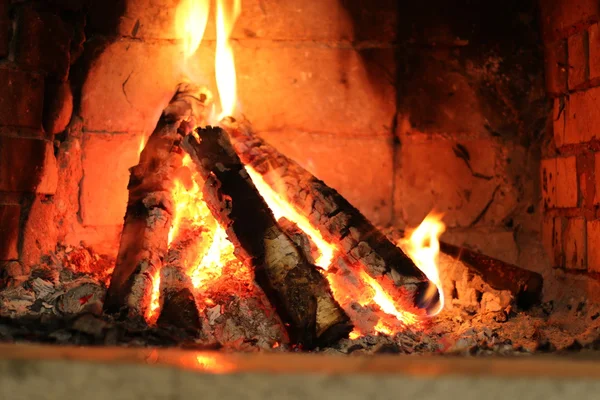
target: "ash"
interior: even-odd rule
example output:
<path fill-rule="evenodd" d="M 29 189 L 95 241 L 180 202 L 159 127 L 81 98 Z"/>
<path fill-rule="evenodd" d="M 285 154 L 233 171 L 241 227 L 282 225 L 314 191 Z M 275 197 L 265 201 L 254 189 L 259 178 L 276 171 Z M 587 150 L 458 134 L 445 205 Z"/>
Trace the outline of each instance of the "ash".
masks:
<path fill-rule="evenodd" d="M 82 246 L 76 248 L 62 246 L 29 271 L 23 271 L 17 262 L 9 264 L 0 280 L 0 342 L 36 342 L 71 345 L 168 346 L 196 349 L 222 349 L 226 351 L 301 351 L 290 345 L 282 324 L 261 290 L 251 281 L 224 271 L 223 278 L 208 293 L 210 300 L 202 311 L 202 329 L 199 334 L 164 326 L 149 326 L 141 319 L 116 320 L 102 313 L 103 301 L 115 262 Z M 473 356 L 498 355 L 524 355 L 549 352 L 568 353 L 600 349 L 600 307 L 585 302 L 545 303 L 526 311 L 518 310 L 510 301 L 508 305 L 503 301 L 503 293 L 498 293 L 477 283 L 479 293 L 474 302 L 460 297 L 460 291 L 469 292 L 469 281 L 452 285 L 452 293 L 447 295 L 448 305 L 442 313 L 434 317 L 420 330 L 408 328 L 393 336 L 368 335 L 355 339 L 344 339 L 328 347 L 315 350 L 322 353 L 343 355 L 390 354 L 453 354 Z M 453 273 L 456 279 L 456 267 L 453 263 Z"/>

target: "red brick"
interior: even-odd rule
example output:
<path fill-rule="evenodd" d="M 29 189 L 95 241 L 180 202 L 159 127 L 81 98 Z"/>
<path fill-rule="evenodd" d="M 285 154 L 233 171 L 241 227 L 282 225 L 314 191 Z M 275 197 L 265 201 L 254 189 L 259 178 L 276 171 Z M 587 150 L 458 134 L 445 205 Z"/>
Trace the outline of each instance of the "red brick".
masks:
<path fill-rule="evenodd" d="M 560 40 L 550 44 L 546 44 L 544 48 L 545 58 L 545 69 L 546 89 L 549 94 L 559 94 L 567 92 L 567 70 L 566 66 L 568 65 L 567 54 L 567 44 L 565 40 Z"/>
<path fill-rule="evenodd" d="M 57 79 L 63 80 L 67 78 L 70 64 L 70 50 L 72 31 L 63 21 L 60 16 L 50 12 L 39 12 L 29 5 L 23 7 L 20 11 L 18 22 L 17 37 L 16 62 L 25 68 L 46 73 Z"/>
<path fill-rule="evenodd" d="M 494 178 L 496 165 L 499 161 L 493 140 L 472 140 L 460 142 L 460 148 L 455 141 L 442 139 L 428 140 L 425 135 L 415 135 L 404 140 L 397 161 L 395 179 L 395 191 L 394 195 L 395 215 L 398 219 L 397 223 L 417 226 L 432 209 L 444 213 L 444 222 L 450 227 L 462 227 L 471 226 L 485 208 L 492 209 L 497 200 L 494 195 L 499 184 Z M 463 153 L 460 149 L 466 149 L 472 170 L 468 166 L 464 159 L 458 157 L 456 152 Z M 515 203 L 509 198 L 503 205 L 504 210 L 514 207 Z M 474 176 L 473 172 L 491 178 L 483 179 Z M 503 218 L 502 214 L 494 219 Z"/>
<path fill-rule="evenodd" d="M 576 156 L 570 157 L 558 157 L 556 160 L 556 207 L 563 208 L 577 207 L 578 201 L 578 181 L 576 163 Z"/>
<path fill-rule="evenodd" d="M 589 71 L 590 79 L 600 78 L 600 37 L 599 24 L 597 23 L 589 27 L 588 31 L 589 53 Z"/>
<path fill-rule="evenodd" d="M 393 151 L 391 141 L 386 137 L 359 137 L 349 138 L 342 135 L 323 135 L 300 132 L 288 131 L 284 132 L 262 133 L 263 137 L 285 154 L 298 162 L 329 185 L 336 189 L 371 220 L 375 224 L 389 224 L 391 220 L 392 204 L 393 166 L 392 168 Z"/>
<path fill-rule="evenodd" d="M 588 78 L 588 44 L 587 31 L 583 31 L 568 37 L 568 86 L 569 90 L 573 90 L 584 84 Z"/>
<path fill-rule="evenodd" d="M 542 238 L 545 250 L 550 262 L 553 267 L 564 265 L 564 255 L 562 241 L 562 218 L 558 217 L 550 217 L 546 216 L 543 221 Z"/>
<path fill-rule="evenodd" d="M 19 233 L 20 205 L 4 205 L 0 204 L 0 260 L 13 260 L 18 259 L 18 251 L 17 246 Z"/>
<path fill-rule="evenodd" d="M 595 185 L 596 189 L 595 194 L 594 204 L 600 204 L 600 153 L 595 153 L 594 156 L 595 160 L 594 167 L 594 171 Z"/>
<path fill-rule="evenodd" d="M 82 91 L 80 114 L 84 123 L 84 130 L 104 132 L 152 132 L 163 109 L 173 95 L 180 77 L 178 68 L 182 65 L 182 55 L 179 46 L 168 43 L 147 43 L 135 40 L 123 39 L 109 45 L 94 61 L 88 72 Z"/>
<path fill-rule="evenodd" d="M 585 270 L 587 263 L 586 249 L 587 245 L 586 232 L 586 223 L 585 218 L 582 217 L 578 218 L 570 218 L 567 222 L 564 233 L 564 238 L 565 268 L 570 269 Z"/>
<path fill-rule="evenodd" d="M 4 57 L 8 56 L 9 50 L 9 45 L 11 28 L 12 26 L 9 13 L 10 0 L 0 0 L 0 57 Z"/>
<path fill-rule="evenodd" d="M 139 147 L 143 136 L 139 134 L 110 134 L 90 133 L 85 135 L 82 148 L 83 156 L 83 176 L 80 194 L 80 201 L 82 221 L 85 226 L 98 226 L 121 225 L 123 222 L 128 195 L 127 187 L 129 179 L 129 168 L 137 164 L 139 160 Z"/>
<path fill-rule="evenodd" d="M 587 221 L 587 260 L 588 270 L 592 272 L 600 272 L 600 220 Z"/>
<path fill-rule="evenodd" d="M 595 157 L 594 153 L 584 152 L 577 156 L 577 173 L 579 177 L 579 191 L 581 199 L 580 207 L 591 209 L 594 207 L 595 197 L 595 187 L 596 189 L 595 180 L 598 178 L 595 178 Z"/>
<path fill-rule="evenodd" d="M 564 144 L 574 144 L 587 142 L 595 138 L 600 138 L 600 86 L 583 91 L 574 93 L 569 97 L 565 108 L 566 114 Z"/>
<path fill-rule="evenodd" d="M 581 27 L 592 22 L 598 21 L 598 16 L 600 13 L 600 3 L 596 0 L 545 0 L 540 2 L 543 32 L 545 41 L 551 41 L 560 38 L 564 38 L 576 31 L 581 30 Z"/>
<path fill-rule="evenodd" d="M 52 143 L 41 140 L 0 136 L 0 191 L 27 192 L 35 192 L 51 194 L 56 190 L 57 172 Z"/>
<path fill-rule="evenodd" d="M 566 109 L 566 101 L 564 97 L 555 98 L 553 102 L 553 111 L 552 115 L 553 123 L 553 130 L 555 145 L 557 148 L 563 146 L 565 139 L 565 116 L 567 112 Z"/>
<path fill-rule="evenodd" d="M 7 126 L 32 128 L 37 129 L 41 128 L 42 115 L 44 96 L 44 82 L 40 75 L 12 69 L 0 68 L 0 125 Z"/>
<path fill-rule="evenodd" d="M 556 198 L 557 194 L 556 187 L 556 176 L 557 166 L 556 159 L 555 158 L 551 159 L 541 160 L 541 172 L 542 192 L 542 196 L 545 210 L 556 207 Z"/>

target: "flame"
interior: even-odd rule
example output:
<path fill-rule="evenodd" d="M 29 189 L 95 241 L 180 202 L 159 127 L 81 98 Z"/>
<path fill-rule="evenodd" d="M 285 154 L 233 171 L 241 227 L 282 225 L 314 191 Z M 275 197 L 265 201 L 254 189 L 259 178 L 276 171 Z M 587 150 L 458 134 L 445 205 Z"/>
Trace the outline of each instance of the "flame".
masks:
<path fill-rule="evenodd" d="M 222 265 L 227 262 L 235 260 L 233 244 L 227 240 L 225 229 L 218 224 L 216 224 L 211 245 L 199 264 L 191 273 L 192 284 L 196 289 L 204 285 L 207 281 L 216 279 L 222 275 Z"/>
<path fill-rule="evenodd" d="M 364 271 L 360 271 L 361 280 L 367 284 L 371 288 L 372 293 L 364 298 L 359 300 L 359 304 L 363 306 L 368 306 L 371 301 L 377 304 L 379 307 L 385 314 L 393 316 L 404 325 L 412 325 L 418 322 L 417 316 L 407 311 L 399 310 L 396 306 L 395 301 L 382 287 L 378 282 Z M 383 326 L 384 326 L 381 320 L 377 324 Z M 376 330 L 378 330 L 376 325 Z"/>
<path fill-rule="evenodd" d="M 357 303 L 364 307 L 368 307 L 376 304 L 382 312 L 377 314 L 378 320 L 375 331 L 382 333 L 394 332 L 404 327 L 419 323 L 419 318 L 410 312 L 402 310 L 398 302 L 384 289 L 380 283 L 365 272 L 357 269 L 349 271 L 353 274 L 352 278 L 339 276 L 327 273 L 334 258 L 342 253 L 337 245 L 326 241 L 317 228 L 313 227 L 308 219 L 285 199 L 285 185 L 273 185 L 279 187 L 279 192 L 265 182 L 264 178 L 250 166 L 245 166 L 247 171 L 257 189 L 277 219 L 284 217 L 293 222 L 308 235 L 320 252 L 315 264 L 322 268 L 335 298 L 348 313 L 352 314 L 352 303 Z M 357 328 L 350 337 L 356 338 L 362 335 Z M 353 285 L 352 280 L 359 282 Z"/>
<path fill-rule="evenodd" d="M 185 59 L 191 57 L 197 50 L 203 38 L 209 15 L 210 0 L 183 0 L 178 7 L 176 11 L 175 22 L 176 26 L 179 31 L 179 36 L 183 38 L 184 54 Z"/>
<path fill-rule="evenodd" d="M 262 176 L 251 167 L 247 165 L 245 168 L 257 189 L 273 213 L 276 219 L 284 217 L 293 222 L 305 233 L 307 234 L 319 250 L 319 255 L 315 261 L 315 264 L 325 270 L 329 268 L 337 248 L 333 245 L 324 240 L 320 232 L 312 226 L 308 219 L 298 212 L 291 204 L 287 202 L 273 189 L 265 181 Z"/>
<path fill-rule="evenodd" d="M 436 289 L 439 294 L 439 306 L 435 311 L 428 313 L 431 315 L 436 315 L 444 308 L 444 299 L 441 280 L 438 267 L 440 246 L 439 242 L 439 238 L 445 230 L 445 225 L 441 220 L 442 216 L 431 212 L 414 231 L 412 231 L 408 240 L 404 245 L 404 249 L 415 264 L 427 277 L 432 284 L 429 287 L 425 296 L 425 301 L 430 301 L 436 295 Z"/>
<path fill-rule="evenodd" d="M 217 8 L 216 25 L 217 34 L 215 64 L 216 79 L 221 105 L 221 112 L 218 118 L 219 120 L 228 116 L 232 116 L 235 109 L 237 92 L 235 61 L 232 48 L 229 40 L 235 23 L 241 12 L 241 0 L 217 0 Z"/>
<path fill-rule="evenodd" d="M 160 307 L 160 283 L 161 279 L 160 274 L 160 270 L 158 269 L 151 275 L 152 286 L 152 290 L 150 298 L 149 306 L 146 312 L 146 320 L 150 322 L 154 322 L 158 316 L 157 315 L 158 311 Z"/>

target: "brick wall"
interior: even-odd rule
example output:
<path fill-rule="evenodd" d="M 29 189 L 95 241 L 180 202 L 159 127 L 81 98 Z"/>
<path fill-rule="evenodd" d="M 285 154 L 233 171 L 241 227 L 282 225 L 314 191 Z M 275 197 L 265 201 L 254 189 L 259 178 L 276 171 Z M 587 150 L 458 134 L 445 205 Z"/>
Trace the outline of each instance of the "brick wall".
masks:
<path fill-rule="evenodd" d="M 0 0 L 0 265 L 10 261 L 24 261 L 25 256 L 30 250 L 38 255 L 50 249 L 43 241 L 26 241 L 24 232 L 32 228 L 30 215 L 36 204 L 43 203 L 54 209 L 59 180 L 58 165 L 56 155 L 55 136 L 64 131 L 71 117 L 72 99 L 70 95 L 69 76 L 71 64 L 77 60 L 79 39 L 83 21 L 78 4 L 65 2 L 12 2 L 8 0 Z M 44 227 L 35 236 L 39 237 L 48 231 L 44 226 L 51 226 L 57 222 L 52 218 L 41 221 L 37 224 Z"/>
<path fill-rule="evenodd" d="M 541 169 L 544 214 L 543 229 L 543 238 L 546 250 L 553 266 L 568 273 L 587 274 L 600 272 L 600 216 L 598 212 L 600 179 L 600 38 L 599 34 L 600 4 L 596 1 L 554 1 L 541 2 L 545 53 L 546 89 L 553 102 L 553 110 L 550 124 L 553 132 L 543 150 Z"/>
<path fill-rule="evenodd" d="M 523 41 L 534 30 L 521 15 L 532 15 L 525 2 L 510 0 L 520 7 L 476 8 L 468 0 L 446 10 L 445 1 L 411 2 L 400 9 L 398 1 L 334 0 L 309 2 L 244 0 L 242 14 L 232 36 L 238 74 L 239 109 L 253 124 L 258 133 L 341 192 L 377 224 L 416 225 L 432 208 L 445 213 L 450 230 L 446 239 L 523 266 L 537 259 L 537 253 L 523 247 L 537 233 L 539 210 L 537 126 L 544 95 L 537 60 L 536 38 Z M 214 15 L 210 16 L 204 42 L 191 63 L 183 64 L 181 41 L 174 26 L 175 9 L 181 0 L 17 1 L 0 0 L 0 84 L 0 190 L 0 224 L 7 233 L 0 242 L 1 259 L 19 259 L 25 266 L 35 263 L 58 243 L 77 244 L 82 241 L 103 253 L 115 254 L 127 198 L 128 168 L 137 162 L 139 146 L 151 132 L 176 85 L 185 74 L 214 89 Z M 519 23 L 515 38 L 506 38 L 506 25 Z M 588 44 L 596 37 L 590 34 L 573 41 Z M 481 29 L 498 19 L 493 31 Z M 589 167 L 590 158 L 575 164 Z M 596 73 L 590 65 L 585 74 Z"/>

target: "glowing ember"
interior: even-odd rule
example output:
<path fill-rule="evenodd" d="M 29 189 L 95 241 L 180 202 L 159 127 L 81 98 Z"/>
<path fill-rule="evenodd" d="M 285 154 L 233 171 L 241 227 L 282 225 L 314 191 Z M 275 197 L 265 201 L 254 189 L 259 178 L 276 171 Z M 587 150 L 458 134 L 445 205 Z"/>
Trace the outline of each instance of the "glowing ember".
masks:
<path fill-rule="evenodd" d="M 151 278 L 153 284 L 149 307 L 148 307 L 147 311 L 146 320 L 149 322 L 154 322 L 158 316 L 157 314 L 160 307 L 160 270 L 157 270 Z"/>
<path fill-rule="evenodd" d="M 176 26 L 179 30 L 179 36 L 183 38 L 184 42 L 184 56 L 187 58 L 194 54 L 202 40 L 207 23 L 209 12 L 210 0 L 183 0 L 178 7 L 176 11 Z"/>
<path fill-rule="evenodd" d="M 314 263 L 325 270 L 328 269 L 337 250 L 335 246 L 325 241 L 319 231 L 311 225 L 307 218 L 295 210 L 291 204 L 287 202 L 266 183 L 260 174 L 255 171 L 252 167 L 246 165 L 246 169 L 254 184 L 269 207 L 277 220 L 283 217 L 293 222 L 303 231 L 307 234 L 319 250 L 319 255 Z"/>
<path fill-rule="evenodd" d="M 364 271 L 360 271 L 360 279 L 367 284 L 373 292 L 358 301 L 363 306 L 367 306 L 372 302 L 378 305 L 383 312 L 389 315 L 396 317 L 396 319 L 405 325 L 411 325 L 417 323 L 418 321 L 417 317 L 413 314 L 402 310 L 398 310 L 396 306 L 395 301 L 390 295 L 385 292 L 381 285 Z"/>
<path fill-rule="evenodd" d="M 213 234 L 213 239 L 211 245 L 199 264 L 191 273 L 192 284 L 196 288 L 202 287 L 206 282 L 218 278 L 222 273 L 222 267 L 224 263 L 235 260 L 233 244 L 227 240 L 226 233 L 224 229 L 220 225 L 216 224 L 216 228 Z"/>
<path fill-rule="evenodd" d="M 217 34 L 215 64 L 216 80 L 220 98 L 221 106 L 221 113 L 218 118 L 219 120 L 228 116 L 232 116 L 235 109 L 237 92 L 235 62 L 233 52 L 229 40 L 234 25 L 241 12 L 241 0 L 217 0 Z"/>
<path fill-rule="evenodd" d="M 441 281 L 439 274 L 438 263 L 440 246 L 439 242 L 439 238 L 445 230 L 445 225 L 441 220 L 441 215 L 430 213 L 423 221 L 410 235 L 409 239 L 404 245 L 404 249 L 414 262 L 417 267 L 425 274 L 432 284 L 429 287 L 425 296 L 425 301 L 430 301 L 435 295 L 437 290 L 439 294 L 439 306 L 435 311 L 428 313 L 431 315 L 436 315 L 444 308 L 444 299 Z"/>

